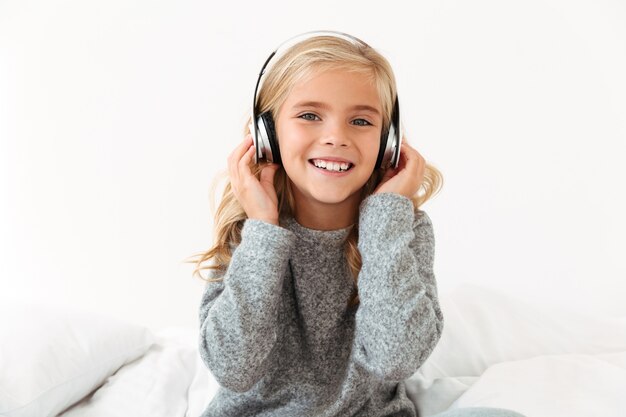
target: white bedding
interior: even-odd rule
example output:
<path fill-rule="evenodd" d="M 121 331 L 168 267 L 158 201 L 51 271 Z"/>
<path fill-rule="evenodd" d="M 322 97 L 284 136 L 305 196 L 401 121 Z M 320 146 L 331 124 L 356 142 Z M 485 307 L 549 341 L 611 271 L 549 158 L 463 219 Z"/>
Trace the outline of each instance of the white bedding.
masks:
<path fill-rule="evenodd" d="M 475 406 L 488 406 L 512 409 L 530 417 L 576 417 L 581 416 L 626 417 L 626 318 L 600 317 L 532 307 L 518 300 L 484 288 L 466 285 L 440 297 L 445 319 L 443 336 L 428 360 L 406 383 L 408 392 L 423 417 L 451 408 Z M 11 384 L 0 376 L 0 415 L 14 417 L 28 416 L 93 417 L 160 417 L 198 417 L 216 392 L 217 384 L 197 353 L 197 329 L 167 328 L 152 332 L 152 342 L 138 358 L 132 347 L 127 348 L 128 361 L 97 383 L 92 390 L 77 401 L 70 398 L 71 391 L 57 397 L 57 412 L 25 414 L 19 410 L 40 409 L 32 406 L 42 398 L 35 395 L 25 407 L 7 409 L 5 399 L 10 398 L 16 381 Z M 67 390 L 73 389 L 62 381 L 54 383 Z M 57 368 L 62 367 L 64 358 L 59 358 Z M 128 327 L 139 332 L 146 332 L 138 327 Z M 27 375 L 21 383 L 30 384 Z M 82 340 L 80 345 L 84 346 L 90 342 Z M 3 345 L 10 339 L 2 338 Z"/>
<path fill-rule="evenodd" d="M 156 343 L 140 358 L 122 367 L 113 375 L 95 392 L 60 415 L 64 417 L 126 417 L 130 416 L 171 417 L 199 416 L 217 388 L 217 384 L 210 374 L 198 355 L 197 342 L 197 330 L 169 328 L 156 332 Z"/>

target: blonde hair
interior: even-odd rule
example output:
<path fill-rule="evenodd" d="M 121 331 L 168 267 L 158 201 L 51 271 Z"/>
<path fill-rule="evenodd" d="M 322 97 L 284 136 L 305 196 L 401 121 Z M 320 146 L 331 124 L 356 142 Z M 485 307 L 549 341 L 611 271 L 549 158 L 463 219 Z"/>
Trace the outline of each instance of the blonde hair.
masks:
<path fill-rule="evenodd" d="M 367 75 L 377 88 L 381 101 L 384 118 L 382 131 L 386 132 L 390 123 L 393 106 L 397 92 L 395 78 L 391 67 L 387 60 L 374 49 L 363 45 L 356 45 L 348 41 L 332 36 L 315 36 L 300 42 L 288 49 L 273 65 L 268 73 L 258 94 L 257 103 L 259 114 L 269 110 L 275 121 L 281 106 L 285 101 L 293 85 L 310 77 L 317 71 L 336 69 L 356 72 Z M 218 282 L 224 278 L 203 279 L 200 271 L 206 269 L 213 271 L 225 272 L 232 258 L 232 252 L 241 240 L 241 231 L 247 215 L 232 191 L 230 181 L 226 178 L 226 183 L 218 209 L 215 211 L 211 200 L 211 210 L 214 215 L 214 245 L 206 252 L 194 255 L 195 259 L 184 261 L 197 264 L 192 276 L 199 276 L 204 282 Z M 356 287 L 348 302 L 349 308 L 359 304 L 357 287 L 362 261 L 357 245 L 358 239 L 358 216 L 344 243 L 344 252 Z M 293 216 L 295 205 L 292 189 L 284 168 L 280 166 L 274 176 L 274 185 L 278 199 L 279 218 Z M 443 177 L 436 167 L 426 163 L 423 182 L 418 191 L 411 199 L 416 210 L 440 190 L 443 184 Z M 372 193 L 383 177 L 386 170 L 376 168 L 362 188 L 361 201 Z M 251 171 L 259 180 L 261 171 L 265 164 L 252 161 L 250 165 Z M 224 169 L 214 179 L 211 186 L 211 195 L 214 196 L 218 181 L 227 177 L 227 173 Z M 242 135 L 249 134 L 249 125 L 251 118 L 247 119 Z M 202 266 L 202 262 L 213 260 L 213 265 Z"/>

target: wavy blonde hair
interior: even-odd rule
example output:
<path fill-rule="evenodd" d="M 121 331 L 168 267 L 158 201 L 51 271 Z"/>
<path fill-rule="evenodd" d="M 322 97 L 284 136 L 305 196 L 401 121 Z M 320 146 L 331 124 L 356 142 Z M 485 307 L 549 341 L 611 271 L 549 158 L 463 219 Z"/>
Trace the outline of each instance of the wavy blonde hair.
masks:
<path fill-rule="evenodd" d="M 276 62 L 265 75 L 265 80 L 257 96 L 259 113 L 270 111 L 275 121 L 279 110 L 295 83 L 305 81 L 316 72 L 334 69 L 352 71 L 367 75 L 377 88 L 383 109 L 383 131 L 387 131 L 396 95 L 396 81 L 391 67 L 387 60 L 373 48 L 355 44 L 333 36 L 316 36 L 300 42 L 288 49 Z M 210 202 L 214 220 L 214 244 L 208 251 L 194 255 L 194 259 L 183 261 L 197 264 L 191 276 L 198 276 L 205 282 L 220 282 L 223 277 L 204 279 L 199 271 L 207 269 L 224 273 L 231 261 L 233 249 L 241 242 L 241 231 L 247 216 L 232 190 L 227 170 L 221 170 L 213 180 L 210 191 L 212 198 Z M 357 286 L 362 260 L 357 246 L 358 238 L 358 216 L 344 244 L 344 253 L 356 286 L 348 302 L 348 307 L 357 306 L 359 301 Z M 280 166 L 274 176 L 274 185 L 278 199 L 279 218 L 293 216 L 295 205 L 290 182 L 284 168 Z M 411 199 L 416 210 L 440 190 L 443 184 L 443 177 L 437 168 L 426 162 L 423 182 L 418 191 Z M 373 192 L 384 176 L 385 170 L 376 168 L 361 190 L 361 201 Z M 218 209 L 214 209 L 214 196 L 218 182 L 224 178 L 226 182 Z M 266 163 L 255 164 L 253 159 L 250 164 L 251 172 L 260 180 L 260 172 Z M 250 116 L 247 120 L 243 132 L 244 136 L 249 133 Z M 213 260 L 211 265 L 201 265 L 208 260 Z"/>

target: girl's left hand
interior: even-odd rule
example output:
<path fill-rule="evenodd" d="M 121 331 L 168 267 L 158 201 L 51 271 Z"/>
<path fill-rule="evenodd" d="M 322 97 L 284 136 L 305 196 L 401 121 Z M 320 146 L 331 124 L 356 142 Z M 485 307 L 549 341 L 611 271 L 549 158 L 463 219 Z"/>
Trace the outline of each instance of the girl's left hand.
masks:
<path fill-rule="evenodd" d="M 416 194 L 423 181 L 425 166 L 425 160 L 418 151 L 410 146 L 407 142 L 402 140 L 400 155 L 397 168 L 390 167 L 386 172 L 377 188 L 375 189 L 374 193 L 379 193 L 388 192 L 400 194 L 410 198 Z"/>

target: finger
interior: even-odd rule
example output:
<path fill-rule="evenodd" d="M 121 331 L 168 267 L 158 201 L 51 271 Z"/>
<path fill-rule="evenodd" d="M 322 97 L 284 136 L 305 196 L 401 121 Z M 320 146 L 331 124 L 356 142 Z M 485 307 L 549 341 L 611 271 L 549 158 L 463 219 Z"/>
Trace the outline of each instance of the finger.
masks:
<path fill-rule="evenodd" d="M 400 151 L 396 168 L 392 168 L 396 171 L 400 171 L 404 169 L 406 165 L 407 161 L 407 151 L 406 149 L 403 145 L 400 150 Z"/>
<path fill-rule="evenodd" d="M 401 155 L 404 154 L 404 159 L 406 166 L 407 170 L 412 170 L 417 173 L 418 178 L 419 177 L 423 176 L 425 169 L 425 161 L 424 157 L 420 154 L 418 150 L 414 148 L 407 142 L 403 142 L 401 149 Z"/>
<path fill-rule="evenodd" d="M 247 134 L 242 141 L 237 145 L 229 155 L 228 160 L 229 166 L 231 166 L 237 163 L 247 148 L 246 144 L 250 141 Z"/>
<path fill-rule="evenodd" d="M 228 159 L 229 174 L 231 178 L 231 182 L 235 182 L 237 186 L 239 182 L 239 177 L 238 164 L 244 154 L 249 151 L 249 147 L 252 142 L 252 138 L 249 133 L 244 139 L 233 151 L 230 155 Z"/>
<path fill-rule="evenodd" d="M 254 145 L 251 144 L 247 150 L 240 159 L 238 163 L 238 173 L 240 180 L 244 181 L 247 177 L 253 176 L 250 168 L 250 160 L 254 155 L 255 149 Z"/>
<path fill-rule="evenodd" d="M 381 184 L 392 178 L 399 172 L 401 168 L 400 163 L 397 168 L 392 167 L 394 166 L 389 166 L 385 172 L 380 182 Z"/>
<path fill-rule="evenodd" d="M 416 149 L 407 144 L 403 144 L 403 146 L 401 149 L 401 155 L 403 155 L 406 160 L 407 164 L 412 164 L 416 162 L 419 163 L 419 159 L 423 159 L 421 155 Z"/>
<path fill-rule="evenodd" d="M 241 157 L 247 150 L 250 144 L 253 143 L 252 140 L 251 134 L 247 134 L 244 138 L 242 142 L 233 150 L 229 156 L 229 159 L 238 162 Z"/>
<path fill-rule="evenodd" d="M 416 149 L 411 146 L 407 142 L 403 142 L 405 143 L 402 143 L 401 150 L 408 154 L 415 154 L 416 151 L 417 153 Z"/>
<path fill-rule="evenodd" d="M 267 164 L 262 170 L 260 176 L 260 182 L 263 183 L 267 183 L 272 185 L 273 187 L 273 181 L 274 175 L 278 169 L 278 165 L 273 163 L 271 164 Z"/>

